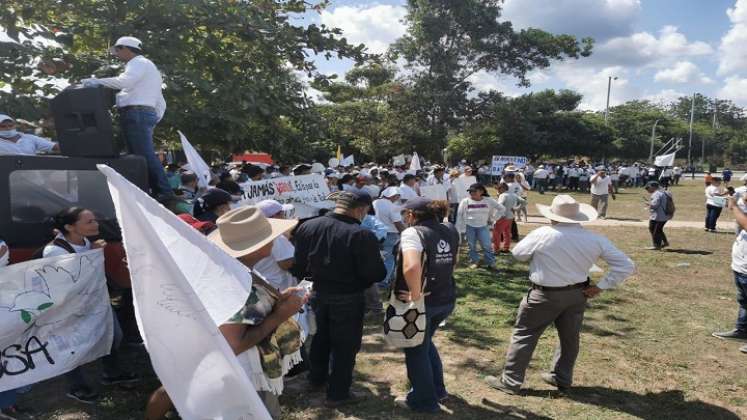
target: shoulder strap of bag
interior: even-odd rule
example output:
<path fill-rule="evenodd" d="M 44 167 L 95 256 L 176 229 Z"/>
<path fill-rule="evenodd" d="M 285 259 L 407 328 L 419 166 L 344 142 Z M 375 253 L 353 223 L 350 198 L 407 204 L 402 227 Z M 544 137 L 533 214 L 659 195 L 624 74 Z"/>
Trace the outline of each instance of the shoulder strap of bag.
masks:
<path fill-rule="evenodd" d="M 59 238 L 55 238 L 52 242 L 51 244 L 55 246 L 57 246 L 64 249 L 69 253 L 76 253 L 75 249 L 74 249 L 70 243 L 63 239 Z"/>

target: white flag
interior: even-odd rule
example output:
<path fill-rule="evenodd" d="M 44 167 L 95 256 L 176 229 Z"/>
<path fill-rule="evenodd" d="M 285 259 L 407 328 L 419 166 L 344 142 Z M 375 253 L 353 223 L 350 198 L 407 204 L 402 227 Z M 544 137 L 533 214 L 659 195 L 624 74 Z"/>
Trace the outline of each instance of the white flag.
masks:
<path fill-rule="evenodd" d="M 662 167 L 670 167 L 674 165 L 675 153 L 671 153 L 671 154 L 656 156 L 655 161 L 655 166 Z"/>
<path fill-rule="evenodd" d="M 191 170 L 197 175 L 198 181 L 198 187 L 203 188 L 207 188 L 211 178 L 211 172 L 209 167 L 196 150 L 181 131 L 178 131 L 181 141 L 182 147 Z"/>
<path fill-rule="evenodd" d="M 205 237 L 182 221 L 108 166 L 98 165 L 99 170 L 106 175 L 121 229 L 131 275 L 136 318 L 154 369 L 182 418 L 189 420 L 215 419 L 220 420 L 256 419 L 270 420 L 270 416 L 232 350 L 217 327 L 240 309 L 248 297 L 251 279 L 248 269 L 208 241 Z"/>
<path fill-rule="evenodd" d="M 417 152 L 414 152 L 412 156 L 411 162 L 410 165 L 410 171 L 414 171 L 421 170 L 420 160 L 418 156 Z"/>
<path fill-rule="evenodd" d="M 58 376 L 86 363 L 93 361 L 109 353 L 112 344 L 113 328 L 112 314 L 104 270 L 104 255 L 102 249 L 29 261 L 0 268 L 0 349 L 2 353 L 0 367 L 0 392 L 25 386 Z"/>

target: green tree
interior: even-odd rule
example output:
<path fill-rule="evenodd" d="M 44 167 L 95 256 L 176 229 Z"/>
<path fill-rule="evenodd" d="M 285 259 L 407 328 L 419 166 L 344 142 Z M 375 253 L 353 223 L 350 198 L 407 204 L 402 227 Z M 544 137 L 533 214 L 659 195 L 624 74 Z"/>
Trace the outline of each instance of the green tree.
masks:
<path fill-rule="evenodd" d="M 130 1 L 110 0 L 74 0 L 61 3 L 55 0 L 7 0 L 0 10 L 0 24 L 17 43 L 0 43 L 0 74 L 3 81 L 11 86 L 13 98 L 24 98 L 55 94 L 60 88 L 59 82 L 74 82 L 90 75 L 106 76 L 119 73 L 106 49 L 121 35 L 132 35 L 142 39 L 146 56 L 152 59 L 163 73 L 168 111 L 156 134 L 156 138 L 176 140 L 175 129 L 181 129 L 196 143 L 216 146 L 226 151 L 247 149 L 266 150 L 285 159 L 303 155 L 303 148 L 296 145 L 316 134 L 307 130 L 316 124 L 308 119 L 314 116 L 295 72 L 300 71 L 322 79 L 307 56 L 309 51 L 328 56 L 347 57 L 359 61 L 364 58 L 364 45 L 350 46 L 337 29 L 313 24 L 304 27 L 293 25 L 291 15 L 326 7 L 328 0 L 309 3 L 302 0 L 213 0 L 209 1 L 157 0 Z"/>

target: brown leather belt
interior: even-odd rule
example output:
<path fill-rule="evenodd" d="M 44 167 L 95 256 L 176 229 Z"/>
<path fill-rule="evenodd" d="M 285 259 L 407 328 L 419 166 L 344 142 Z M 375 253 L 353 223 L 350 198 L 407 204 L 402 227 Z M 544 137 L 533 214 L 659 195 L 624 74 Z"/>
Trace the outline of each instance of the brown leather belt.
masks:
<path fill-rule="evenodd" d="M 153 107 L 141 105 L 132 105 L 130 106 L 118 107 L 119 112 L 125 112 L 131 110 L 143 110 L 155 112 L 155 108 Z"/>
<path fill-rule="evenodd" d="M 572 285 L 560 287 L 553 287 L 543 286 L 532 283 L 532 289 L 536 290 L 547 291 L 559 291 L 577 289 L 584 289 L 590 286 L 590 280 L 586 280 L 585 282 L 581 283 L 577 283 Z"/>

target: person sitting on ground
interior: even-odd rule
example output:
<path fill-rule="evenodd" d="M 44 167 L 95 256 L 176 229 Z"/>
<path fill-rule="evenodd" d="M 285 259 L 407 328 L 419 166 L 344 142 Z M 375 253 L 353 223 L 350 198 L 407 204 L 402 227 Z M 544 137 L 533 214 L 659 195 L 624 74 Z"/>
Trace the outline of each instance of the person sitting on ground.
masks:
<path fill-rule="evenodd" d="M 500 391 L 513 395 L 518 393 L 524 381 L 525 373 L 540 337 L 547 327 L 554 324 L 559 335 L 560 345 L 555 357 L 552 372 L 542 374 L 542 380 L 562 391 L 566 390 L 573 384 L 573 370 L 579 350 L 579 339 L 588 300 L 607 290 L 617 286 L 634 272 L 634 263 L 605 237 L 583 228 L 580 223 L 596 220 L 596 211 L 589 205 L 579 203 L 569 195 L 559 195 L 554 198 L 551 206 L 537 205 L 538 211 L 553 224 L 539 228 L 530 233 L 512 249 L 513 257 L 522 262 L 529 262 L 529 276 L 532 286 L 520 303 L 501 378 L 489 376 L 484 379 L 490 386 Z M 595 285 L 591 283 L 588 277 L 589 270 L 600 257 L 610 266 L 607 275 Z"/>
<path fill-rule="evenodd" d="M 94 249 L 102 249 L 106 247 L 106 242 L 100 239 L 92 243 L 89 239 L 99 235 L 99 225 L 93 212 L 87 209 L 79 207 L 70 207 L 59 212 L 53 219 L 53 227 L 58 233 L 52 242 L 44 247 L 42 253 L 43 258 L 84 252 Z M 112 309 L 113 329 L 114 335 L 110 354 L 102 358 L 104 372 L 101 378 L 101 383 L 108 385 L 137 382 L 139 378 L 134 373 L 123 371 L 119 362 L 118 351 L 122 341 L 123 333 L 116 312 Z M 80 402 L 91 404 L 96 400 L 98 396 L 85 379 L 81 367 L 77 367 L 64 375 L 69 383 L 69 390 L 66 396 Z M 100 281 L 107 281 L 103 277 Z"/>
<path fill-rule="evenodd" d="M 16 121 L 10 115 L 0 114 L 0 155 L 35 155 L 39 153 L 50 152 L 59 152 L 59 147 L 58 143 L 33 135 L 20 132 L 16 129 Z"/>
<path fill-rule="evenodd" d="M 196 200 L 195 199 L 193 213 L 194 217 L 201 221 L 209 221 L 215 223 L 219 217 L 231 210 L 231 205 L 232 199 L 229 193 L 218 188 L 213 188 L 204 195 Z"/>
<path fill-rule="evenodd" d="M 459 235 L 453 225 L 442 223 L 443 216 L 448 209 L 446 201 L 435 201 L 419 197 L 408 201 L 405 205 L 405 220 L 410 226 L 402 232 L 398 265 L 402 278 L 398 278 L 395 288 L 399 299 L 405 302 L 413 302 L 425 297 L 426 318 L 425 335 L 422 343 L 417 346 L 404 349 L 407 374 L 411 387 L 407 395 L 396 399 L 395 403 L 402 407 L 421 412 L 440 412 L 439 404 L 449 396 L 444 383 L 443 368 L 439 353 L 432 338 L 439 327 L 453 311 L 456 303 L 456 291 L 453 273 L 459 254 Z M 425 291 L 421 282 L 426 279 Z M 421 259 L 425 252 L 425 262 Z"/>
<path fill-rule="evenodd" d="M 737 200 L 747 201 L 747 196 L 741 196 L 739 197 L 729 197 L 729 204 L 738 225 L 741 229 L 738 234 L 732 246 L 732 262 L 731 267 L 734 274 L 735 282 L 737 290 L 737 297 L 738 311 L 736 324 L 734 329 L 722 332 L 714 332 L 712 336 L 722 339 L 729 339 L 747 341 L 747 214 L 744 213 L 743 206 L 738 205 Z M 738 348 L 740 352 L 747 354 L 747 345 Z"/>
<path fill-rule="evenodd" d="M 490 230 L 498 214 L 505 214 L 506 209 L 490 197 L 482 184 L 474 183 L 467 190 L 470 196 L 462 200 L 457 211 L 456 226 L 459 234 L 465 234 L 469 247 L 469 257 L 472 262 L 471 268 L 475 269 L 480 267 L 480 256 L 477 250 L 477 243 L 479 242 L 483 252 L 483 263 L 488 270 L 495 271 L 495 256 L 492 249 Z"/>
<path fill-rule="evenodd" d="M 300 311 L 307 300 L 306 295 L 299 295 L 304 291 L 296 287 L 287 288 L 282 292 L 278 292 L 257 273 L 252 271 L 252 288 L 244 306 L 226 322 L 219 326 L 219 330 L 235 354 L 238 355 L 256 346 L 261 348 L 260 354 L 267 354 L 268 358 L 263 358 L 262 363 L 265 375 L 273 378 L 278 376 L 282 377 L 282 359 L 300 349 L 300 331 L 297 324 L 289 319 Z M 249 268 L 253 270 L 258 262 L 272 255 L 273 240 L 291 230 L 297 224 L 296 220 L 267 219 L 256 206 L 247 206 L 232 210 L 220 217 L 217 221 L 218 229 L 208 236 L 211 241 Z M 150 397 L 145 410 L 145 420 L 162 420 L 173 406 L 164 387 L 159 387 Z M 280 406 L 276 395 L 267 391 L 257 391 L 274 420 L 280 418 Z M 277 336 L 272 340 L 266 339 L 273 335 Z M 272 343 L 277 341 L 278 347 Z"/>

